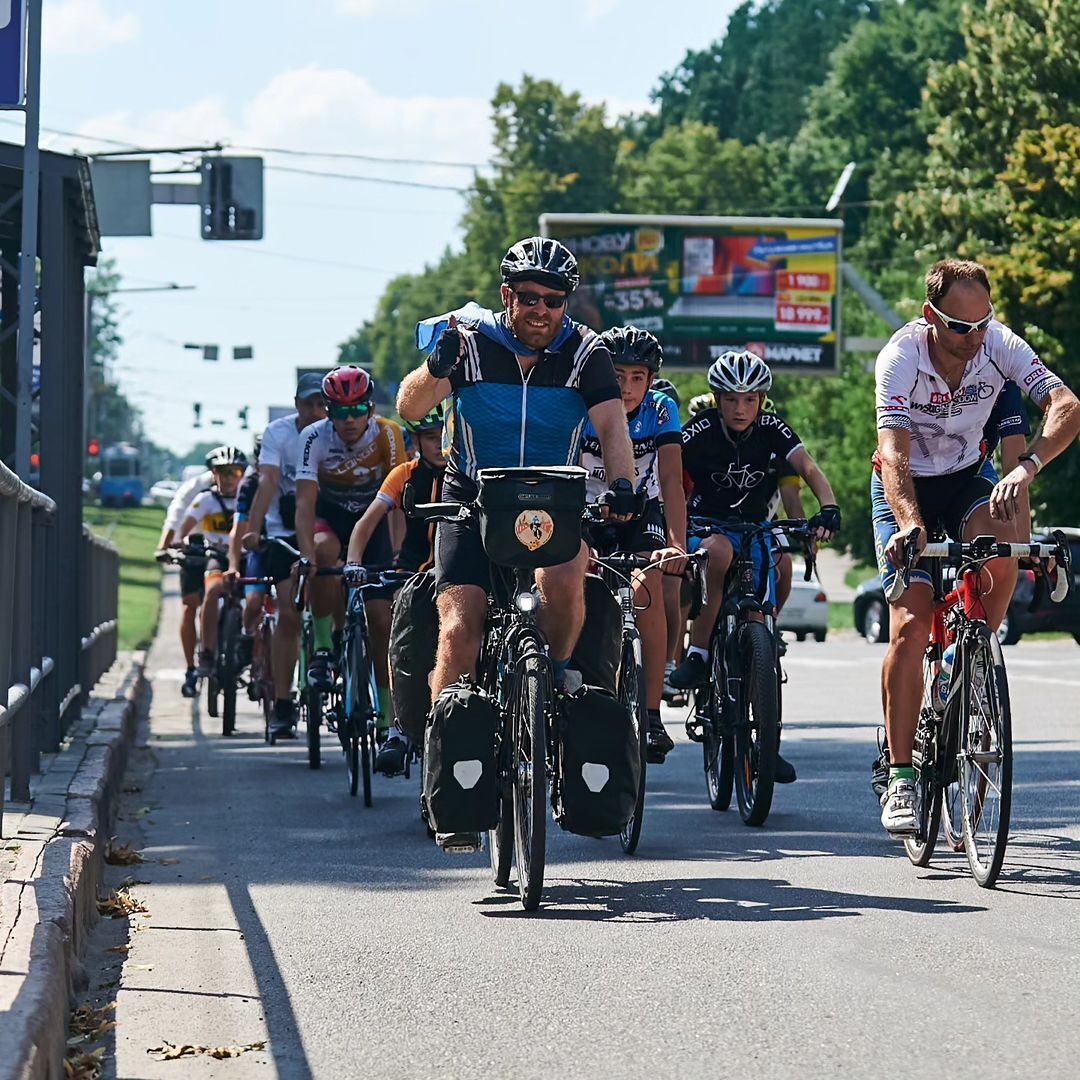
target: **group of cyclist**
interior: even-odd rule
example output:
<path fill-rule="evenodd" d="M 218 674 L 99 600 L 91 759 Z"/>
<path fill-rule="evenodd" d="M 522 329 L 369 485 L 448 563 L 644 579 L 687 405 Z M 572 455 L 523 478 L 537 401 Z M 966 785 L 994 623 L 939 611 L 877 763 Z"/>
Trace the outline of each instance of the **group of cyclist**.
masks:
<path fill-rule="evenodd" d="M 280 596 L 291 596 L 299 566 L 394 565 L 413 572 L 433 568 L 439 631 L 430 679 L 432 699 L 476 668 L 492 579 L 476 516 L 431 525 L 401 514 L 410 488 L 415 502 L 472 502 L 483 468 L 581 466 L 608 523 L 588 531 L 574 559 L 536 571 L 540 615 L 557 687 L 574 687 L 572 656 L 586 617 L 584 583 L 592 552 L 601 546 L 646 556 L 653 565 L 634 582 L 645 670 L 649 760 L 659 764 L 675 746 L 659 717 L 662 693 L 700 688 L 708 681 L 708 647 L 739 538 L 734 530 L 707 536 L 707 598 L 689 628 L 680 599 L 680 578 L 695 544 L 687 538 L 688 513 L 735 524 L 766 522 L 782 498 L 786 514 L 805 518 L 798 481 L 804 481 L 820 506 L 809 520 L 818 541 L 829 542 L 841 528 L 841 514 L 828 479 L 789 424 L 766 405 L 773 377 L 763 358 L 741 348 L 720 352 L 707 373 L 711 393 L 682 425 L 674 387 L 660 379 L 663 350 L 651 332 L 628 325 L 599 333 L 569 317 L 566 304 L 580 281 L 574 254 L 553 238 L 530 237 L 512 246 L 501 261 L 501 311 L 470 305 L 422 323 L 428 355 L 401 383 L 395 409 L 405 426 L 376 412 L 374 379 L 360 367 L 341 366 L 322 378 L 306 373 L 296 386 L 295 412 L 268 425 L 254 461 L 235 447 L 218 447 L 207 458 L 208 471 L 178 490 L 160 545 L 198 533 L 216 552 L 198 573 L 183 571 L 181 639 L 188 668 L 182 690 L 190 697 L 214 660 L 216 597 L 247 555 L 247 575 L 272 579 Z M 981 534 L 1020 540 L 1028 526 L 1026 492 L 1034 476 L 1080 432 L 1080 403 L 1022 339 L 995 320 L 987 273 L 975 263 L 947 259 L 929 269 L 923 315 L 897 331 L 877 359 L 877 447 L 871 476 L 875 541 L 880 571 L 887 587 L 904 559 L 904 541 L 913 529 L 941 528 L 958 539 Z M 878 768 L 883 827 L 896 836 L 914 830 L 912 750 L 921 692 L 920 667 L 934 600 L 918 567 L 892 610 L 882 682 L 887 748 Z M 393 586 L 364 596 L 382 714 L 377 771 L 401 773 L 410 744 L 393 715 L 388 658 Z M 294 603 L 280 602 L 272 647 L 275 737 L 293 737 L 297 717 L 294 688 L 301 620 Z M 308 592 L 315 639 L 307 684 L 327 690 L 334 677 L 333 635 L 345 608 L 339 577 L 312 577 Z M 780 610 L 791 584 L 790 556 L 763 543 L 753 552 L 766 600 Z M 986 604 L 991 623 L 1000 622 L 1012 592 L 1015 562 L 989 562 Z M 1021 388 L 1045 414 L 1040 432 L 1027 450 Z M 261 600 L 254 588 L 243 621 L 249 647 Z M 1005 468 L 999 480 L 989 453 L 1001 438 Z M 779 758 L 775 780 L 794 782 L 795 768 Z M 454 836 L 436 838 L 452 849 Z"/>

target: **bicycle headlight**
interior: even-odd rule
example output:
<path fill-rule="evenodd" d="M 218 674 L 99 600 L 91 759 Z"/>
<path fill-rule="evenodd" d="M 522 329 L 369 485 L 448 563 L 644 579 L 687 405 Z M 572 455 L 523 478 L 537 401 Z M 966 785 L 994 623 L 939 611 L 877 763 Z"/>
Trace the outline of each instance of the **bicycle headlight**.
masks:
<path fill-rule="evenodd" d="M 536 611 L 539 605 L 539 598 L 533 591 L 518 593 L 515 598 L 515 606 L 522 614 L 530 614 Z"/>

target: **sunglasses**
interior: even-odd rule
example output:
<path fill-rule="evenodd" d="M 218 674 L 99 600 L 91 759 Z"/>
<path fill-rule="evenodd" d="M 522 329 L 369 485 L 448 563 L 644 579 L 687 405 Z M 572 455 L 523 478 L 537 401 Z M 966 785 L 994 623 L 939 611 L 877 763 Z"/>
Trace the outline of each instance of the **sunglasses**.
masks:
<path fill-rule="evenodd" d="M 567 295 L 545 295 L 524 291 L 519 291 L 514 294 L 524 307 L 535 307 L 542 301 L 549 310 L 557 310 L 563 307 L 567 300 Z"/>
<path fill-rule="evenodd" d="M 946 315 L 927 300 L 927 304 L 934 313 L 944 324 L 948 330 L 959 335 L 964 335 L 985 330 L 993 318 L 995 313 L 992 303 L 989 312 L 984 318 L 974 322 L 954 318 Z"/>
<path fill-rule="evenodd" d="M 366 415 L 372 407 L 370 403 L 360 403 L 351 405 L 340 405 L 332 404 L 328 406 L 328 414 L 332 420 L 343 420 L 353 418 L 360 418 Z"/>
<path fill-rule="evenodd" d="M 246 470 L 240 466 L 225 466 L 214 468 L 214 473 L 220 476 L 233 477 L 239 477 L 243 475 Z"/>

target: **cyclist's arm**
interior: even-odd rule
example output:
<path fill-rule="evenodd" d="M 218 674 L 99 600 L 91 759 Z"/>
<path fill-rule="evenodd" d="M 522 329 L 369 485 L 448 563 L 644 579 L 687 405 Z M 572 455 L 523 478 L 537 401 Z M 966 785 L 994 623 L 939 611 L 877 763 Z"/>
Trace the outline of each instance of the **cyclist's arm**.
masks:
<path fill-rule="evenodd" d="M 1059 455 L 1072 444 L 1080 433 L 1080 403 L 1072 390 L 1064 386 L 1056 386 L 1039 405 L 1045 413 L 1040 432 L 1029 449 L 1040 458 L 1044 465 Z"/>
<path fill-rule="evenodd" d="M 1002 471 L 1002 475 L 1006 476 L 1020 465 L 1019 456 L 1026 449 L 1026 436 L 1018 433 L 1002 437 L 999 446 Z M 1030 525 L 1031 521 L 1029 494 L 1026 486 L 1018 497 L 1018 510 L 1014 525 L 1014 541 L 1019 542 L 1029 542 L 1031 533 Z"/>
<path fill-rule="evenodd" d="M 188 515 L 181 523 L 178 539 L 182 541 L 193 531 L 197 523 L 197 518 Z"/>
<path fill-rule="evenodd" d="M 297 545 L 302 557 L 314 563 L 315 559 L 314 536 L 315 531 L 316 503 L 319 486 L 317 481 L 298 479 L 296 487 L 296 503 L 295 518 Z"/>
<path fill-rule="evenodd" d="M 402 419 L 408 421 L 419 421 L 433 410 L 438 404 L 450 395 L 452 388 L 450 379 L 433 377 L 429 371 L 425 362 L 405 377 L 400 386 L 397 399 L 397 410 Z"/>
<path fill-rule="evenodd" d="M 261 533 L 266 514 L 274 497 L 277 494 L 280 482 L 280 467 L 268 465 L 261 465 L 259 471 L 259 484 L 246 523 L 246 527 L 241 535 L 253 534 L 258 537 Z"/>
<path fill-rule="evenodd" d="M 356 523 L 350 536 L 346 560 L 350 563 L 362 563 L 364 553 L 377 526 L 389 512 L 391 508 L 390 504 L 377 496 Z"/>
<path fill-rule="evenodd" d="M 589 419 L 597 433 L 601 446 L 606 479 L 610 487 L 619 478 L 634 482 L 634 462 L 625 409 L 620 398 L 600 402 L 588 410 Z"/>
<path fill-rule="evenodd" d="M 925 535 L 925 527 L 916 497 L 913 477 L 910 468 L 911 431 L 904 428 L 886 428 L 878 431 L 878 452 L 881 465 L 881 476 L 886 499 L 898 524 L 899 534 L 907 533 L 912 527 L 920 527 Z"/>
<path fill-rule="evenodd" d="M 228 555 L 228 572 L 239 574 L 243 557 L 243 552 L 241 548 L 241 540 L 247 529 L 247 517 L 236 512 L 230 531 L 227 551 Z"/>
<path fill-rule="evenodd" d="M 799 446 L 790 455 L 788 460 L 792 466 L 808 485 L 821 506 L 832 505 L 836 504 L 835 496 L 829 483 L 824 474 L 811 456 L 803 446 Z"/>
<path fill-rule="evenodd" d="M 686 552 L 687 507 L 682 485 L 683 470 L 682 463 L 682 447 L 680 442 L 660 446 L 657 451 L 660 492 L 664 505 L 664 513 L 669 545 Z"/>

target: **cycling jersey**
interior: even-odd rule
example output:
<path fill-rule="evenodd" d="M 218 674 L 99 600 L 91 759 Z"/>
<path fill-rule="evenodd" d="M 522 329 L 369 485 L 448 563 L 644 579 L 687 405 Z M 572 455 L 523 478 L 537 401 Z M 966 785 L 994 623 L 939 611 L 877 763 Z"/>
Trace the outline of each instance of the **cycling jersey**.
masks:
<path fill-rule="evenodd" d="M 691 513 L 724 520 L 763 521 L 768 518 L 769 504 L 776 492 L 777 482 L 775 472 L 771 472 L 774 460 L 785 463 L 803 443 L 782 418 L 772 413 L 761 413 L 752 425 L 739 436 L 729 433 L 717 409 L 713 408 L 699 413 L 683 431 L 683 468 L 693 490 L 687 505 Z"/>
<path fill-rule="evenodd" d="M 658 468 L 658 447 L 668 444 L 680 444 L 682 438 L 677 408 L 672 400 L 660 391 L 649 390 L 636 410 L 627 416 L 635 466 L 635 491 L 644 491 L 649 499 L 660 498 Z M 587 421 L 582 435 L 581 464 L 589 473 L 586 483 L 589 499 L 595 499 L 609 487 L 606 479 L 600 440 L 591 421 Z"/>
<path fill-rule="evenodd" d="M 438 501 L 444 470 L 434 468 L 420 457 L 395 467 L 383 482 L 376 497 L 392 508 L 402 509 L 405 487 L 414 488 L 417 503 Z M 418 570 L 428 567 L 433 557 L 433 546 L 434 524 L 409 517 L 406 523 L 406 532 L 399 555 L 399 564 L 403 569 Z"/>
<path fill-rule="evenodd" d="M 336 432 L 330 419 L 322 419 L 304 430 L 296 481 L 313 481 L 319 485 L 319 501 L 334 509 L 358 517 L 375 498 L 380 486 L 393 468 L 405 459 L 403 432 L 399 424 L 378 416 L 372 418 L 364 432 L 356 442 L 350 445 L 345 443 Z"/>
<path fill-rule="evenodd" d="M 238 520 L 247 521 L 259 484 L 259 475 L 257 469 L 253 467 L 249 467 L 241 481 L 237 492 L 235 513 Z"/>
<path fill-rule="evenodd" d="M 298 414 L 294 412 L 271 422 L 264 430 L 258 461 L 258 465 L 273 467 L 279 470 L 278 488 L 267 509 L 265 519 L 266 534 L 271 537 L 286 538 L 294 534 L 295 496 L 295 478 L 300 445 L 304 429 L 297 430 Z"/>
<path fill-rule="evenodd" d="M 224 495 L 215 489 L 201 491 L 188 508 L 184 523 L 193 522 L 195 527 L 190 532 L 201 534 L 208 545 L 213 544 L 227 545 L 229 539 L 237 497 Z"/>
<path fill-rule="evenodd" d="M 584 326 L 578 325 L 557 351 L 545 353 L 524 377 L 516 355 L 477 330 L 458 329 L 465 345 L 465 357 L 449 377 L 455 394 L 449 418 L 450 443 L 447 488 L 463 498 L 471 497 L 478 470 L 490 467 L 567 466 L 578 462 L 581 436 L 588 410 L 600 403 L 622 397 L 609 352 L 595 332 Z"/>
<path fill-rule="evenodd" d="M 182 524 L 188 509 L 194 500 L 201 492 L 209 489 L 214 481 L 213 473 L 207 470 L 183 482 L 175 492 L 166 513 L 165 528 L 172 532 L 176 532 Z"/>
<path fill-rule="evenodd" d="M 996 320 L 990 323 L 982 346 L 965 370 L 961 386 L 954 393 L 936 370 L 929 355 L 929 323 L 919 318 L 898 329 L 878 356 L 876 367 L 877 429 L 895 428 L 911 431 L 910 467 L 913 476 L 932 476 L 956 472 L 979 461 L 983 431 L 1006 380 L 1011 379 L 1040 406 L 1052 390 L 1063 385 L 1024 340 Z"/>

